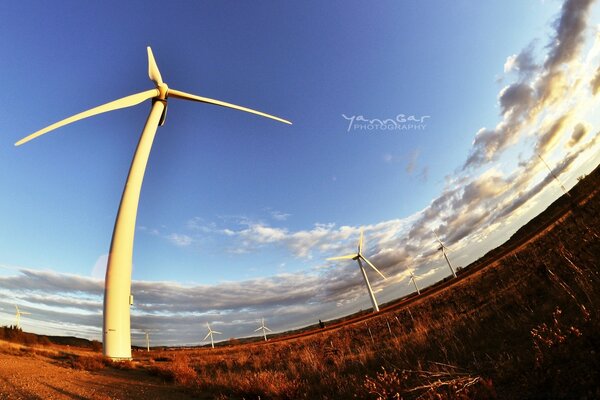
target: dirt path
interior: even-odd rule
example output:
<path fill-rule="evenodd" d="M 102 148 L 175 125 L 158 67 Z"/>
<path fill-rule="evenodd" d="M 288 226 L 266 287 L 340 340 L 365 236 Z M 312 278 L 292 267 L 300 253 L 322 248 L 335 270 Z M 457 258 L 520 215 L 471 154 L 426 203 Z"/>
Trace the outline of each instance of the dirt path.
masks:
<path fill-rule="evenodd" d="M 197 398 L 185 393 L 174 385 L 163 383 L 161 379 L 150 376 L 144 371 L 134 370 L 117 370 L 109 368 L 91 372 L 67 368 L 59 365 L 51 359 L 39 356 L 20 356 L 0 353 L 0 400 L 11 399 L 41 399 L 45 400 L 58 399 L 95 399 L 99 400 L 128 399 L 190 399 Z"/>

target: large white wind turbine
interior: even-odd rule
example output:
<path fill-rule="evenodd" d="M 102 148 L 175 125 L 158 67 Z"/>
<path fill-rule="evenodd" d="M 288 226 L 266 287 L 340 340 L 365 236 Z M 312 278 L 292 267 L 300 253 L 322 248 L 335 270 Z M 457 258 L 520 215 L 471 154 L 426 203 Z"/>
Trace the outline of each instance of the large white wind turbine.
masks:
<path fill-rule="evenodd" d="M 362 274 L 369 293 L 373 308 L 373 312 L 378 312 L 379 308 L 362 262 L 363 261 L 365 262 L 380 275 L 385 279 L 388 279 L 366 258 L 365 258 L 362 252 L 363 240 L 363 231 L 361 228 L 360 234 L 360 238 L 358 244 L 357 253 L 343 256 L 329 258 L 326 260 L 342 260 L 351 259 L 357 261 Z"/>
<path fill-rule="evenodd" d="M 265 324 L 264 318 L 262 318 L 261 321 L 261 326 L 257 328 L 254 332 L 258 332 L 258 331 L 262 330 L 264 339 L 266 342 L 267 340 L 266 332 L 272 332 Z"/>
<path fill-rule="evenodd" d="M 20 311 L 17 305 L 15 305 L 16 310 L 15 321 L 15 325 L 17 329 L 20 329 L 20 323 L 21 315 L 31 315 L 31 313 L 23 311 Z"/>
<path fill-rule="evenodd" d="M 221 106 L 251 113 L 290 124 L 291 122 L 262 112 L 217 100 L 198 96 L 169 88 L 163 81 L 150 47 L 147 47 L 150 79 L 155 83 L 155 88 L 116 100 L 80 113 L 55 123 L 20 140 L 15 145 L 20 145 L 55 129 L 82 119 L 106 112 L 133 106 L 152 98 L 152 105 L 133 158 L 119 207 L 112 238 L 105 282 L 103 324 L 103 354 L 113 359 L 131 359 L 130 307 L 133 303 L 131 288 L 132 257 L 136 217 L 141 187 L 149 155 L 157 128 L 164 125 L 168 99 L 173 98 L 193 101 Z"/>
<path fill-rule="evenodd" d="M 213 333 L 214 334 L 221 334 L 221 332 L 215 331 L 212 330 L 209 324 L 210 323 L 207 323 L 208 331 L 208 333 L 203 340 L 206 340 L 210 335 L 211 345 L 213 349 L 214 347 Z"/>
<path fill-rule="evenodd" d="M 449 250 L 449 248 L 445 246 L 435 231 L 433 231 L 433 232 L 436 237 L 437 242 L 439 242 L 440 247 L 439 245 L 438 251 L 442 251 L 442 253 L 454 277 L 456 278 L 457 276 L 447 256 L 447 254 L 446 250 Z"/>

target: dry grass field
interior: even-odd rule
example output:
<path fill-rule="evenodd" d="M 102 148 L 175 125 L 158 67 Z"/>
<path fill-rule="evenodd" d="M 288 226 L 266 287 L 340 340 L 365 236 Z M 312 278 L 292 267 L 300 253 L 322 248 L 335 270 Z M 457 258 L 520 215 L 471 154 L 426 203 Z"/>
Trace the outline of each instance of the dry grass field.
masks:
<path fill-rule="evenodd" d="M 600 398 L 600 327 L 598 319 L 600 308 L 600 236 L 598 232 L 600 217 L 600 175 L 597 169 L 574 189 L 577 205 L 565 199 L 523 229 L 524 240 L 494 256 L 465 269 L 453 283 L 419 297 L 410 299 L 369 318 L 343 324 L 339 327 L 285 340 L 245 344 L 224 344 L 213 349 L 146 351 L 135 352 L 135 362 L 116 364 L 105 360 L 91 349 L 75 351 L 64 346 L 40 344 L 29 338 L 29 345 L 2 343 L 0 360 L 10 357 L 13 363 L 34 361 L 28 379 L 38 379 L 35 365 L 50 364 L 54 367 L 93 375 L 95 383 L 114 378 L 113 385 L 144 387 L 143 391 L 103 394 L 112 398 L 155 398 L 284 399 L 584 399 Z M 50 398 L 33 392 L 9 392 L 7 370 L 0 367 L 0 398 Z M 57 390 L 52 398 L 102 398 L 97 392 L 68 397 Z"/>

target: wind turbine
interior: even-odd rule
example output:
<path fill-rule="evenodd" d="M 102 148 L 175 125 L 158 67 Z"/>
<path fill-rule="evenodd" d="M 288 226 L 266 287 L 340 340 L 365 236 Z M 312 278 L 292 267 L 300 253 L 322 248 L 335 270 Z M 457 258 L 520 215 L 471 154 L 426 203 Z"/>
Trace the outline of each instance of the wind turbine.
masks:
<path fill-rule="evenodd" d="M 540 154 L 537 154 L 538 158 L 542 161 L 553 177 L 558 183 L 560 186 L 564 194 L 565 194 L 569 197 L 571 197 L 571 195 L 566 189 L 560 180 L 545 161 Z"/>
<path fill-rule="evenodd" d="M 261 321 L 261 326 L 257 328 L 254 332 L 256 332 L 262 330 L 264 339 L 266 342 L 267 340 L 266 332 L 272 332 L 265 324 L 264 318 L 262 318 Z"/>
<path fill-rule="evenodd" d="M 15 323 L 17 329 L 20 329 L 20 321 L 21 315 L 31 315 L 31 313 L 23 311 L 20 311 L 17 305 L 15 305 L 16 310 Z"/>
<path fill-rule="evenodd" d="M 373 308 L 373 312 L 378 312 L 379 308 L 362 262 L 363 260 L 380 275 L 385 279 L 388 279 L 362 254 L 363 238 L 363 229 L 361 229 L 360 234 L 360 238 L 358 244 L 357 253 L 343 256 L 329 258 L 326 260 L 340 260 L 351 259 L 357 261 L 362 274 L 369 293 Z"/>
<path fill-rule="evenodd" d="M 410 279 L 414 285 L 418 295 L 420 295 L 420 290 L 417 284 L 416 283 L 416 277 L 411 269 L 410 272 L 411 277 Z"/>
<path fill-rule="evenodd" d="M 221 334 L 221 332 L 215 331 L 212 330 L 209 324 L 210 323 L 207 323 L 208 331 L 208 333 L 203 340 L 206 340 L 210 335 L 212 349 L 214 346 L 213 334 Z"/>
<path fill-rule="evenodd" d="M 162 78 L 150 47 L 148 47 L 148 76 L 155 83 L 155 88 L 118 99 L 72 116 L 33 133 L 14 144 L 18 146 L 48 132 L 79 120 L 110 111 L 133 106 L 152 98 L 152 106 L 139 140 L 132 162 L 122 196 L 113 233 L 106 272 L 103 317 L 103 354 L 115 360 L 131 358 L 130 306 L 134 303 L 131 288 L 132 259 L 135 224 L 141 187 L 149 155 L 157 128 L 165 123 L 168 98 L 173 98 L 211 104 L 243 111 L 290 124 L 289 121 L 258 111 L 218 100 L 198 96 L 169 88 Z"/>
<path fill-rule="evenodd" d="M 149 352 L 149 346 L 150 342 L 149 337 L 149 332 L 147 331 L 145 331 L 145 336 L 146 342 L 147 352 Z"/>
<path fill-rule="evenodd" d="M 449 248 L 444 245 L 435 231 L 433 231 L 434 235 L 436 236 L 436 240 L 438 241 L 440 246 L 437 251 L 442 251 L 444 257 L 454 277 L 456 278 L 457 276 L 447 256 L 446 250 L 448 249 L 449 251 Z"/>

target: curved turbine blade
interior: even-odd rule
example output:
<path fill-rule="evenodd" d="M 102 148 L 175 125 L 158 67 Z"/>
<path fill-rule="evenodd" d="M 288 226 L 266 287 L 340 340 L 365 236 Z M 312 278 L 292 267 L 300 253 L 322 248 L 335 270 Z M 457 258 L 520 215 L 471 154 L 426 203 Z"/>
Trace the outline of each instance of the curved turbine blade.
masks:
<path fill-rule="evenodd" d="M 181 99 L 194 101 L 211 104 L 243 111 L 261 116 L 282 122 L 288 124 L 292 124 L 290 121 L 268 114 L 255 110 L 214 99 L 202 97 L 172 89 L 169 89 L 168 94 L 169 97 L 173 97 Z"/>
<path fill-rule="evenodd" d="M 62 120 L 35 132 L 15 143 L 15 147 L 21 145 L 44 134 L 61 127 L 79 120 L 110 111 L 128 107 L 134 106 L 146 100 L 159 95 L 159 91 L 156 89 L 152 89 L 147 91 L 131 95 L 102 105 L 80 113 Z"/>
<path fill-rule="evenodd" d="M 354 259 L 359 254 L 351 254 L 342 256 L 328 258 L 325 260 L 337 260 L 350 259 Z"/>
<path fill-rule="evenodd" d="M 157 86 L 163 83 L 161 75 L 155 60 L 150 46 L 147 47 L 148 59 L 148 73 L 150 80 L 154 81 Z"/>
<path fill-rule="evenodd" d="M 387 279 L 370 261 L 363 256 L 361 255 L 360 259 L 361 258 L 363 260 L 372 268 L 380 275 L 385 279 Z"/>

